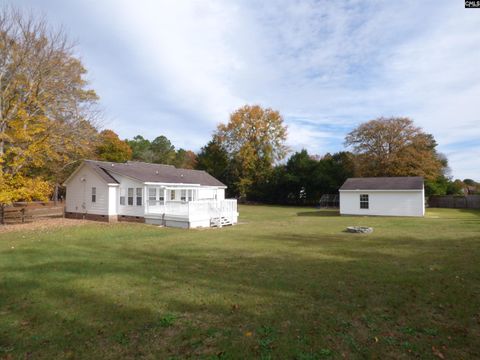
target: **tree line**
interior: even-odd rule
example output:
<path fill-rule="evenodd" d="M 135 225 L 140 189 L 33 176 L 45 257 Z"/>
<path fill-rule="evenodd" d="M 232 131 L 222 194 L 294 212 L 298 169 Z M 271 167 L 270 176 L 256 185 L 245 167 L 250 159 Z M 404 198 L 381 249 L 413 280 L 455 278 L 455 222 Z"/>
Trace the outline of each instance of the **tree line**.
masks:
<path fill-rule="evenodd" d="M 244 106 L 232 114 L 227 125 L 220 124 L 209 143 L 198 154 L 197 167 L 206 170 L 229 185 L 230 195 L 254 201 L 282 204 L 317 204 L 322 194 L 335 194 L 346 179 L 350 177 L 409 176 L 420 176 L 425 177 L 426 195 L 463 194 L 467 188 L 472 192 L 479 192 L 480 185 L 470 179 L 453 181 L 449 175 L 448 161 L 445 156 L 437 151 L 437 143 L 431 134 L 426 133 L 409 118 L 399 117 L 374 119 L 361 124 L 347 135 L 344 142 L 345 150 L 332 154 L 328 153 L 322 156 L 309 154 L 305 149 L 294 153 L 285 161 L 288 150 L 285 146 L 287 129 L 279 113 L 271 109 L 263 109 L 258 106 Z M 276 130 L 257 133 L 272 125 Z"/>
<path fill-rule="evenodd" d="M 433 136 L 426 133 L 407 118 L 380 118 L 363 123 L 345 137 L 345 151 L 318 156 L 303 150 L 292 153 L 286 144 L 288 130 L 280 113 L 276 110 L 255 105 L 246 105 L 233 112 L 227 122 L 218 125 L 209 142 L 197 152 L 181 148 L 176 149 L 169 139 L 161 134 L 151 141 L 140 135 L 123 140 L 111 129 L 100 130 L 101 113 L 98 109 L 98 96 L 85 79 L 86 70 L 75 53 L 75 48 L 62 31 L 53 31 L 43 19 L 22 13 L 14 8 L 2 8 L 0 15 L 0 204 L 8 204 L 15 201 L 44 200 L 57 196 L 60 185 L 84 158 L 121 162 L 132 160 L 168 164 L 183 168 L 205 170 L 226 184 L 230 196 L 253 201 L 284 204 L 315 204 L 322 194 L 335 193 L 347 177 L 356 176 L 410 176 L 417 175 L 425 177 L 427 194 L 461 193 L 465 188 L 478 192 L 479 185 L 471 179 L 453 181 L 448 175 L 448 163 L 446 157 L 436 151 L 437 144 Z"/>
<path fill-rule="evenodd" d="M 471 179 L 453 181 L 448 175 L 448 162 L 445 156 L 436 151 L 437 144 L 433 136 L 423 131 L 410 118 L 380 118 L 363 123 L 345 137 L 345 151 L 321 156 L 310 154 L 304 149 L 288 156 L 289 150 L 285 143 L 288 130 L 279 112 L 259 105 L 245 105 L 231 114 L 229 123 L 219 124 L 210 141 L 197 153 L 175 148 L 166 137 L 160 136 L 150 141 L 139 135 L 122 141 L 116 137 L 118 143 L 117 152 L 111 146 L 108 152 L 99 153 L 100 158 L 111 161 L 135 160 L 168 164 L 186 168 L 205 170 L 228 186 L 228 195 L 249 201 L 282 204 L 317 204 L 323 194 L 335 194 L 348 177 L 408 176 L 421 176 L 426 179 L 426 195 L 463 194 L 465 190 L 478 191 L 478 185 Z M 123 151 L 122 156 L 117 155 Z"/>

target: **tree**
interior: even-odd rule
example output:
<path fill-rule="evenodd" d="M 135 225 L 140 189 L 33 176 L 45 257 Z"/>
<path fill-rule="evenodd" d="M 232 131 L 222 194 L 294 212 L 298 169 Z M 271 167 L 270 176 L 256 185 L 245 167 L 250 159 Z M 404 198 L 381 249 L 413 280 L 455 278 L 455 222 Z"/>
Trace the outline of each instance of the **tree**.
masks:
<path fill-rule="evenodd" d="M 285 144 L 287 133 L 287 129 L 279 112 L 269 108 L 265 109 L 257 105 L 246 105 L 231 114 L 229 124 L 219 124 L 214 136 L 228 154 L 231 168 L 230 172 L 235 179 L 233 184 L 238 195 L 246 197 L 254 182 L 267 176 L 274 163 L 283 159 L 289 150 Z"/>
<path fill-rule="evenodd" d="M 413 121 L 407 118 L 380 118 L 364 123 L 348 134 L 345 140 L 345 145 L 352 147 L 354 152 L 357 156 L 358 168 L 361 176 L 422 176 L 429 180 L 433 180 L 442 174 L 442 170 L 446 167 L 446 162 L 435 150 L 437 144 L 432 135 L 424 132 L 421 128 L 414 126 Z"/>
<path fill-rule="evenodd" d="M 312 176 L 315 181 L 314 186 L 317 191 L 314 201 L 317 202 L 320 200 L 320 196 L 324 194 L 336 194 L 345 181 L 350 177 L 354 177 L 356 174 L 355 158 L 353 154 L 349 152 L 339 152 L 332 154 L 328 153 L 319 159 L 318 163 Z"/>
<path fill-rule="evenodd" d="M 132 158 L 132 150 L 126 141 L 120 140 L 118 136 L 114 131 L 106 129 L 102 131 L 99 135 L 98 144 L 96 147 L 96 154 L 98 159 L 107 161 L 118 162 L 126 162 Z"/>
<path fill-rule="evenodd" d="M 74 122 L 69 126 L 63 124 L 64 128 L 61 132 L 63 135 L 55 145 L 53 145 L 55 150 L 50 158 L 46 160 L 44 164 L 41 168 L 31 169 L 29 173 L 32 176 L 39 176 L 47 180 L 53 184 L 54 191 L 53 200 L 58 201 L 60 185 L 74 170 L 82 159 L 95 157 L 95 148 L 93 145 L 97 140 L 98 134 L 96 128 L 88 121 L 84 120 L 82 121 Z"/>
<path fill-rule="evenodd" d="M 317 204 L 323 194 L 335 194 L 347 178 L 354 176 L 355 172 L 354 158 L 352 154 L 347 152 L 341 152 L 333 154 L 327 154 L 324 156 L 312 156 L 308 154 L 307 150 L 303 149 L 302 151 L 294 153 L 284 165 L 277 165 L 270 174 L 266 180 L 255 183 L 251 192 L 250 196 L 253 200 L 272 203 L 313 205 Z"/>
<path fill-rule="evenodd" d="M 447 195 L 464 195 L 464 189 L 465 185 L 461 180 L 457 179 L 457 180 L 449 182 L 447 188 L 447 192 L 446 190 Z"/>
<path fill-rule="evenodd" d="M 152 153 L 153 162 L 163 164 L 173 164 L 175 157 L 175 148 L 171 143 L 169 139 L 162 135 L 155 138 L 151 143 L 150 149 Z"/>
<path fill-rule="evenodd" d="M 446 176 L 442 175 L 441 175 L 434 179 L 430 179 L 425 182 L 425 195 L 427 196 L 438 195 L 446 195 L 448 187 L 449 180 Z"/>
<path fill-rule="evenodd" d="M 175 149 L 168 138 L 163 135 L 156 137 L 152 142 L 140 135 L 136 135 L 132 140 L 127 139 L 126 142 L 132 149 L 132 158 L 135 160 L 153 163 L 172 164 L 175 162 Z"/>
<path fill-rule="evenodd" d="M 218 140 L 214 138 L 208 144 L 201 148 L 201 149 L 197 156 L 197 162 L 195 167 L 200 170 L 204 170 L 214 177 L 227 184 L 227 175 L 229 163 L 228 154 L 218 141 Z"/>
<path fill-rule="evenodd" d="M 285 176 L 282 189 L 278 189 L 278 191 L 285 191 L 287 197 L 286 198 L 288 203 L 301 204 L 307 203 L 316 190 L 314 184 L 313 174 L 317 163 L 308 153 L 304 148 L 303 150 L 294 154 L 289 158 L 285 167 Z"/>
<path fill-rule="evenodd" d="M 139 160 L 149 162 L 153 162 L 153 154 L 150 149 L 151 145 L 150 141 L 144 138 L 140 135 L 136 135 L 132 140 L 126 140 L 126 141 L 132 150 L 132 160 Z"/>
<path fill-rule="evenodd" d="M 24 201 L 41 200 L 47 200 L 52 191 L 52 187 L 50 183 L 41 179 L 30 178 L 20 175 L 0 174 L 0 206 L 7 205 L 20 200 Z"/>
<path fill-rule="evenodd" d="M 442 175 L 433 180 L 427 180 L 425 183 L 425 192 L 426 196 L 439 195 L 464 195 L 465 183 L 458 179 L 453 181 L 451 177 L 448 177 L 444 175 Z"/>
<path fill-rule="evenodd" d="M 89 139 L 95 131 L 92 122 L 98 114 L 95 108 L 97 97 L 94 91 L 86 88 L 87 84 L 84 78 L 86 71 L 81 63 L 73 54 L 73 48 L 61 31 L 51 31 L 44 20 L 28 16 L 13 8 L 4 8 L 0 13 L 0 175 L 2 203 L 8 203 L 18 200 L 46 199 L 51 191 L 49 180 L 61 174 L 61 169 L 71 163 L 72 155 L 86 152 L 90 145 L 85 139 Z"/>
<path fill-rule="evenodd" d="M 465 179 L 464 178 L 463 183 L 470 186 L 474 186 L 479 185 L 472 179 Z"/>
<path fill-rule="evenodd" d="M 196 155 L 193 151 L 187 150 L 180 148 L 175 152 L 174 166 L 178 168 L 190 169 L 194 169 L 196 165 Z"/>
<path fill-rule="evenodd" d="M 463 182 L 465 186 L 464 186 L 469 194 L 480 194 L 480 183 L 477 182 L 472 179 L 464 179 Z"/>
<path fill-rule="evenodd" d="M 141 161 L 173 165 L 179 168 L 193 169 L 196 165 L 196 154 L 192 151 L 180 148 L 177 152 L 168 138 L 162 135 L 157 137 L 151 142 L 140 135 L 136 135 L 132 140 L 127 139 L 126 142 L 132 149 L 132 159 Z"/>

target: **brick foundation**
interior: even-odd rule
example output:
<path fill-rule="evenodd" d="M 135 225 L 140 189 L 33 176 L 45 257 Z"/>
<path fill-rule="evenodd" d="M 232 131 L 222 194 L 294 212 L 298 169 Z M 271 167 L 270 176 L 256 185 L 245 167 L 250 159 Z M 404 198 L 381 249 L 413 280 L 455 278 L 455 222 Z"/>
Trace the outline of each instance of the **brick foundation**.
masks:
<path fill-rule="evenodd" d="M 133 222 L 141 223 L 145 223 L 145 218 L 140 216 L 134 216 L 122 215 L 118 215 L 118 221 Z"/>
<path fill-rule="evenodd" d="M 106 215 L 90 214 L 70 212 L 65 212 L 65 218 L 79 219 L 83 219 L 96 221 L 107 222 L 116 222 L 117 220 L 117 215 Z"/>
<path fill-rule="evenodd" d="M 116 215 L 107 215 L 89 214 L 73 212 L 65 212 L 65 218 L 78 219 L 83 219 L 96 221 L 107 222 L 114 222 L 121 221 L 130 222 L 145 223 L 145 218 L 140 216 Z"/>

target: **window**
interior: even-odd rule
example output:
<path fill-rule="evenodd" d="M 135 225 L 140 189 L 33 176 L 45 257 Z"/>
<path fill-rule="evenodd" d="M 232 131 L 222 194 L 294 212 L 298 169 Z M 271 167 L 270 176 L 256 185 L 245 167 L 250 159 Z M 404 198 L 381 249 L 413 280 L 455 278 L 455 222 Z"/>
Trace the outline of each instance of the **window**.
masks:
<path fill-rule="evenodd" d="M 188 201 L 192 201 L 193 199 L 193 190 L 188 190 Z"/>
<path fill-rule="evenodd" d="M 141 206 L 142 204 L 142 188 L 136 188 L 136 204 L 137 206 Z"/>
<path fill-rule="evenodd" d="M 175 190 L 171 190 L 170 192 L 170 196 L 171 200 L 175 200 Z"/>
<path fill-rule="evenodd" d="M 186 190 L 181 190 L 181 201 L 186 201 Z"/>
<path fill-rule="evenodd" d="M 120 205 L 124 206 L 125 204 L 125 190 L 126 189 L 122 188 L 120 190 Z"/>
<path fill-rule="evenodd" d="M 148 190 L 149 195 L 148 200 L 149 198 L 149 204 L 150 204 L 154 205 L 156 202 L 156 195 L 157 189 L 155 188 L 149 188 L 149 192 Z"/>
<path fill-rule="evenodd" d="M 128 205 L 133 205 L 134 197 L 134 188 L 128 188 Z"/>
<path fill-rule="evenodd" d="M 360 197 L 360 209 L 369 209 L 369 195 L 367 194 L 361 194 Z"/>
<path fill-rule="evenodd" d="M 96 203 L 96 187 L 92 187 L 91 200 L 92 203 Z"/>
<path fill-rule="evenodd" d="M 165 190 L 160 191 L 160 188 L 159 190 L 159 201 L 162 202 L 164 201 L 164 192 Z"/>

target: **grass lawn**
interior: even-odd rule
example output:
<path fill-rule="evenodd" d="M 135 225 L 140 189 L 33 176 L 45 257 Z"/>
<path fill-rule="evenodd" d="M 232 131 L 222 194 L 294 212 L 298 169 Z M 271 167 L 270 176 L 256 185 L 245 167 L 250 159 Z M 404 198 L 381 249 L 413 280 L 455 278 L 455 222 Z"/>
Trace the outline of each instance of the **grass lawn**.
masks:
<path fill-rule="evenodd" d="M 31 231 L 23 230 L 0 234 L 0 359 L 113 359 L 128 358 L 167 359 L 199 358 L 204 359 L 269 359 L 378 358 L 467 359 L 480 358 L 480 212 L 450 209 L 431 209 L 424 218 L 339 217 L 335 212 L 293 207 L 241 206 L 240 225 L 221 229 L 201 230 L 181 230 L 137 224 L 90 224 L 74 227 Z M 342 232 L 347 225 L 374 226 L 374 234 L 350 234 Z"/>

